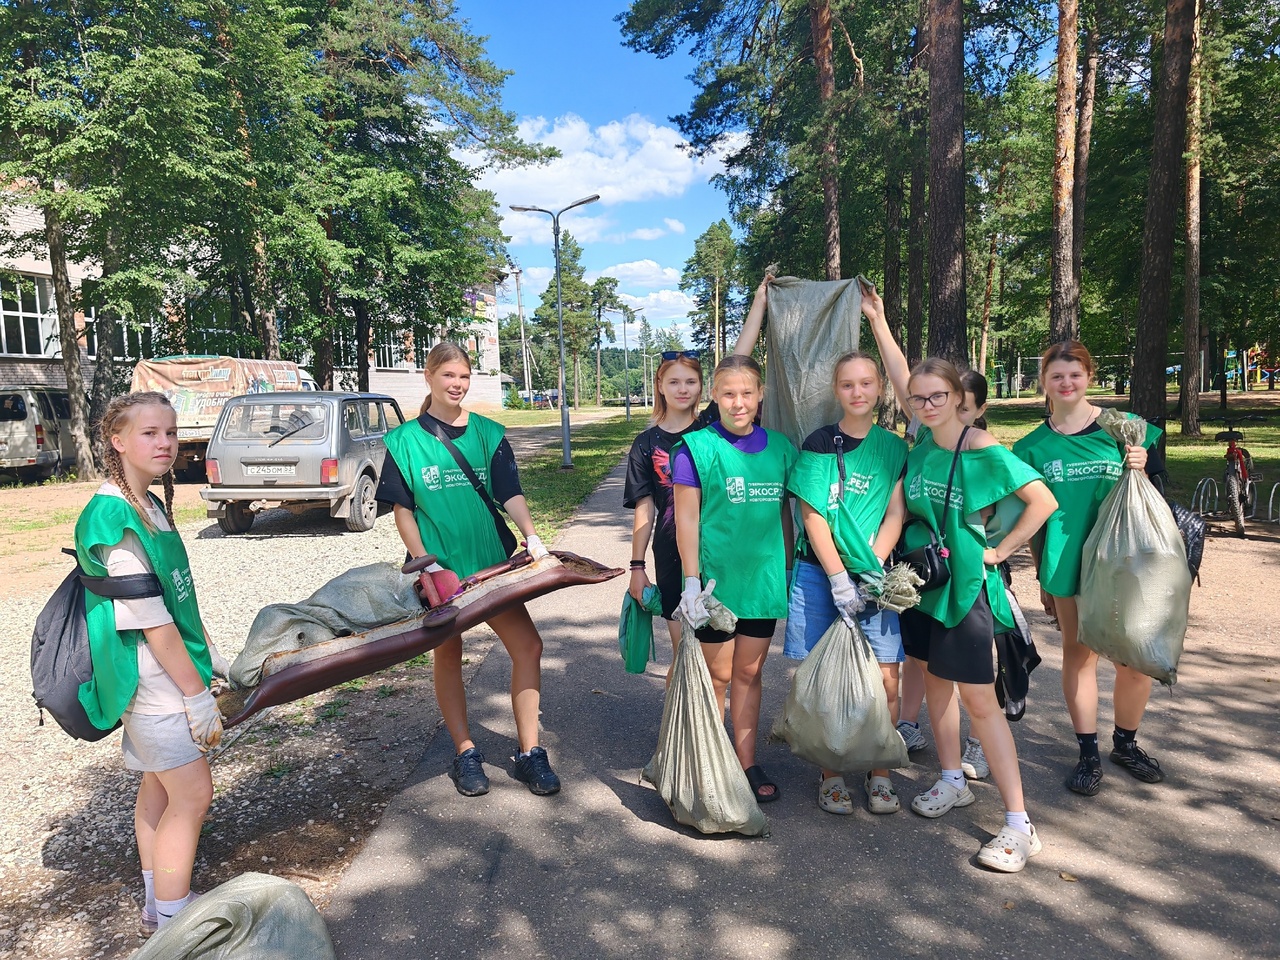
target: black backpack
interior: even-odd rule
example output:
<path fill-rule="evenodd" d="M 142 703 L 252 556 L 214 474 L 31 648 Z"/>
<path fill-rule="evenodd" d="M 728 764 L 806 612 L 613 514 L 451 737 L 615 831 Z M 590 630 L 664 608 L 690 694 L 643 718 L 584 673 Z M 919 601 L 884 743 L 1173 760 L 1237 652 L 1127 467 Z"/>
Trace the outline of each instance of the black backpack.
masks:
<path fill-rule="evenodd" d="M 1189 571 L 1199 584 L 1199 571 L 1202 561 L 1206 527 L 1203 517 L 1198 513 L 1175 501 L 1167 500 L 1174 519 L 1185 545 Z"/>
<path fill-rule="evenodd" d="M 104 731 L 91 723 L 78 697 L 80 686 L 92 678 L 93 672 L 86 618 L 85 589 L 109 599 L 135 599 L 162 595 L 160 580 L 153 574 L 137 574 L 115 577 L 94 577 L 84 574 L 78 563 L 55 591 L 37 618 L 31 643 L 31 670 L 34 698 L 40 711 L 40 725 L 44 725 L 44 711 L 48 712 L 65 732 L 73 738 L 92 742 L 106 738 L 120 723 Z M 64 549 L 64 553 L 75 556 L 73 551 Z"/>

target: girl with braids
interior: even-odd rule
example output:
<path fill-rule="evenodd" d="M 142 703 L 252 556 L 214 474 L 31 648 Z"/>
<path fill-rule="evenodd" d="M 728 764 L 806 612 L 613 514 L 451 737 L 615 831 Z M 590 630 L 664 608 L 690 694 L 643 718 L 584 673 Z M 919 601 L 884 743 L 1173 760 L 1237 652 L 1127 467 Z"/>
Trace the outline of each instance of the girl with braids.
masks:
<path fill-rule="evenodd" d="M 1080 642 L 1077 600 L 1084 545 L 1096 521 L 1101 504 L 1126 469 L 1144 470 L 1151 477 L 1165 469 L 1157 447 L 1161 431 L 1149 424 L 1143 445 L 1122 449 L 1095 421 L 1101 410 L 1089 402 L 1086 391 L 1094 372 L 1093 358 L 1082 343 L 1068 340 L 1051 346 L 1041 357 L 1040 376 L 1050 408 L 1044 423 L 1013 445 L 1013 453 L 1044 475 L 1060 506 L 1032 544 L 1044 609 L 1060 626 L 1063 648 L 1062 684 L 1079 749 L 1079 760 L 1065 784 L 1071 791 L 1088 797 L 1099 793 L 1103 775 L 1098 743 L 1098 655 Z M 1163 781 L 1161 765 L 1137 744 L 1136 737 L 1152 688 L 1152 679 L 1123 664 L 1115 662 L 1114 729 L 1109 759 L 1145 784 Z"/>
<path fill-rule="evenodd" d="M 630 594 L 639 603 L 646 588 L 656 582 L 674 651 L 678 648 L 681 630 L 675 613 L 680 600 L 682 581 L 676 535 L 670 451 L 686 433 L 704 428 L 717 419 L 719 411 L 714 401 L 698 412 L 703 389 L 702 367 L 696 352 L 666 351 L 654 376 L 654 408 L 651 426 L 636 437 L 629 456 L 624 493 L 624 506 L 635 510 L 632 543 Z M 767 273 L 759 286 L 732 353 L 749 357 L 759 338 L 767 306 L 768 286 L 774 278 Z M 644 554 L 652 541 L 656 581 L 649 579 Z"/>
<path fill-rule="evenodd" d="M 917 365 L 909 380 L 906 400 L 930 432 L 908 454 L 905 487 L 907 510 L 921 522 L 906 524 L 904 544 L 909 552 L 932 541 L 945 549 L 949 580 L 922 593 L 920 604 L 902 615 L 905 652 L 925 664 L 926 698 L 942 770 L 934 788 L 912 800 L 912 810 L 930 819 L 975 802 L 961 766 L 957 687 L 1006 808 L 1004 827 L 978 852 L 977 863 L 998 872 L 1018 872 L 1042 846 L 1026 810 L 1015 743 L 995 693 L 994 634 L 1014 629 L 1011 610 L 997 566 L 1029 540 L 1056 509 L 1057 503 L 1039 474 L 984 431 L 966 425 L 960 416 L 965 390 L 958 370 L 948 361 L 930 358 Z M 982 515 L 1010 496 L 1022 502 L 1020 516 L 998 544 L 989 543 Z"/>
<path fill-rule="evenodd" d="M 529 555 L 536 561 L 548 553 L 537 535 L 520 483 L 514 454 L 500 424 L 464 409 L 461 405 L 469 389 L 472 371 L 468 353 L 453 343 L 442 342 L 433 347 L 426 358 L 424 374 L 429 391 L 419 416 L 387 434 L 387 452 L 376 498 L 393 504 L 395 524 L 410 557 L 436 554 L 439 564 L 463 578 L 508 558 L 492 513 L 454 456 L 463 457 L 492 500 L 510 515 L 525 536 Z M 562 787 L 539 740 L 542 640 L 523 604 L 492 617 L 488 622 L 512 658 L 511 700 L 519 744 L 513 774 L 536 795 L 555 794 Z M 470 736 L 462 671 L 462 637 L 458 633 L 434 651 L 434 682 L 437 701 L 457 752 L 449 773 L 463 796 L 483 795 L 490 789 L 482 754 Z"/>
<path fill-rule="evenodd" d="M 165 395 L 142 391 L 113 399 L 100 425 L 108 477 L 79 516 L 75 531 L 76 556 L 85 572 L 96 577 L 154 573 L 160 581 L 161 597 L 114 601 L 86 593 L 86 614 L 94 677 L 80 688 L 80 699 L 92 723 L 105 730 L 122 721 L 124 766 L 143 773 L 137 796 L 134 821 L 146 895 L 138 933 L 148 937 L 196 897 L 190 890 L 197 843 L 213 795 L 207 753 L 222 737 L 221 717 L 210 689 L 213 652 L 201 619 L 187 554 L 173 523 L 173 464 L 178 445 L 176 415 Z M 148 491 L 156 478 L 163 478 L 164 504 Z"/>
<path fill-rule="evenodd" d="M 839 616 L 852 626 L 857 619 L 879 663 L 890 714 L 896 724 L 898 713 L 899 664 L 905 659 L 898 615 L 871 602 L 859 580 L 861 574 L 880 574 L 901 533 L 905 510 L 902 481 L 908 450 L 905 441 L 875 424 L 875 413 L 883 391 L 883 378 L 874 359 L 857 351 L 839 357 L 833 371 L 833 390 L 843 409 L 841 421 L 815 430 L 804 442 L 787 488 L 798 498 L 804 527 L 793 575 L 784 647 L 785 656 L 802 661 Z M 827 813 L 852 815 L 853 803 L 841 771 L 823 770 L 819 772 L 818 805 Z M 864 783 L 868 811 L 874 814 L 892 814 L 901 807 L 886 768 L 868 771 Z"/>
<path fill-rule="evenodd" d="M 759 365 L 749 357 L 736 354 L 724 358 L 714 371 L 712 389 L 721 419 L 707 428 L 687 433 L 672 453 L 677 545 L 685 579 L 678 614 L 695 628 L 721 710 L 728 691 L 735 751 L 759 804 L 779 799 L 779 790 L 755 761 L 762 688 L 762 669 L 778 619 L 787 616 L 786 566 L 790 547 L 790 516 L 786 502 L 786 482 L 798 454 L 787 437 L 754 424 L 763 394 L 763 379 Z M 709 627 L 705 601 L 710 592 L 738 617 L 733 636 Z"/>

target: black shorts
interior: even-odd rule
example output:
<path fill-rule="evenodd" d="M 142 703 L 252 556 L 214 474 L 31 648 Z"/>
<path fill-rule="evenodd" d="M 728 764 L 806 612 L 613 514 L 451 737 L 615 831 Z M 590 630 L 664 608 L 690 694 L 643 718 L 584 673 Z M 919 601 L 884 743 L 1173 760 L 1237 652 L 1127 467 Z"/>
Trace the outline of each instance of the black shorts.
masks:
<path fill-rule="evenodd" d="M 900 616 L 904 648 L 907 655 L 927 663 L 929 672 L 936 677 L 961 683 L 980 684 L 993 684 L 996 677 L 994 662 L 994 620 L 984 585 L 971 609 L 955 627 L 947 628 L 932 617 L 917 609 L 906 610 Z"/>
<path fill-rule="evenodd" d="M 663 616 L 666 620 L 675 620 L 683 588 L 682 568 L 678 556 L 670 559 L 655 550 L 655 574 L 653 581 L 659 589 Z"/>
<path fill-rule="evenodd" d="M 695 635 L 700 642 L 707 643 L 725 643 L 737 635 L 760 639 L 771 639 L 776 629 L 777 619 L 738 619 L 734 633 L 728 633 L 714 629 L 708 625 L 696 630 Z"/>

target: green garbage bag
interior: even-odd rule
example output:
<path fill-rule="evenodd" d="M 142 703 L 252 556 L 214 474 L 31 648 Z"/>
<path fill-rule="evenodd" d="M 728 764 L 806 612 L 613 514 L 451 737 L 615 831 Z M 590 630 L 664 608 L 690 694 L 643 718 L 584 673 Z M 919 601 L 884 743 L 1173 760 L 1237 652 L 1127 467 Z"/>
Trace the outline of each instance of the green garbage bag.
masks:
<path fill-rule="evenodd" d="M 656 659 L 654 645 L 652 617 L 662 613 L 660 591 L 652 584 L 642 592 L 643 603 L 638 603 L 629 592 L 624 593 L 618 632 L 619 645 L 626 672 L 634 674 L 643 674 L 649 661 Z"/>
<path fill-rule="evenodd" d="M 838 617 L 795 672 L 786 702 L 772 729 L 772 738 L 786 740 L 794 754 L 825 769 L 844 772 L 903 767 L 909 764 L 906 746 L 891 718 L 879 665 L 860 626 L 850 627 Z"/>
<path fill-rule="evenodd" d="M 1078 602 L 1080 642 L 1103 657 L 1125 665 L 1172 687 L 1187 631 L 1192 578 L 1187 563 L 1185 546 L 1170 508 L 1143 471 L 1127 469 L 1102 503 L 1094 526 L 1084 545 Z M 1096 420 L 1101 427 L 1125 445 L 1141 445 L 1146 435 L 1146 421 L 1106 409 Z"/>
<path fill-rule="evenodd" d="M 654 785 L 677 821 L 706 834 L 737 832 L 749 836 L 768 835 L 768 822 L 761 811 L 724 726 L 722 707 L 716 700 L 711 677 L 692 626 L 682 620 L 682 635 L 667 689 L 657 748 L 641 777 Z M 737 618 L 713 597 L 706 601 L 713 628 L 732 633 Z"/>

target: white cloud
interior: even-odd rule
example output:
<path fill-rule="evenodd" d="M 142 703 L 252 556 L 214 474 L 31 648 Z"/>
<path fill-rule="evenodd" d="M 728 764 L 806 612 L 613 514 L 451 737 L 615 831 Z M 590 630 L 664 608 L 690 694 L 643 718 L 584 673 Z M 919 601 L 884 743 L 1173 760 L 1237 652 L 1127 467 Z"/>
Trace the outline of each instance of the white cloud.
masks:
<path fill-rule="evenodd" d="M 601 276 L 610 276 L 618 279 L 622 288 L 653 288 L 671 286 L 679 283 L 681 273 L 674 268 L 662 266 L 652 259 L 642 259 L 613 265 L 586 275 L 589 283 Z"/>
<path fill-rule="evenodd" d="M 677 289 L 665 289 L 652 292 L 642 297 L 621 293 L 620 298 L 629 306 L 636 310 L 643 309 L 650 322 L 656 325 L 661 321 L 674 320 L 685 320 L 689 312 L 695 308 L 694 300 Z"/>
<path fill-rule="evenodd" d="M 683 235 L 686 231 L 686 226 L 680 220 L 672 218 L 664 218 L 664 223 L 669 231 L 674 234 Z"/>
<path fill-rule="evenodd" d="M 632 239 L 646 241 L 655 240 L 660 238 L 667 233 L 662 228 L 639 228 L 632 231 L 626 235 L 626 239 Z"/>

